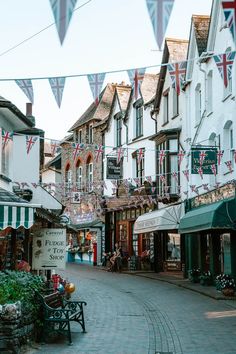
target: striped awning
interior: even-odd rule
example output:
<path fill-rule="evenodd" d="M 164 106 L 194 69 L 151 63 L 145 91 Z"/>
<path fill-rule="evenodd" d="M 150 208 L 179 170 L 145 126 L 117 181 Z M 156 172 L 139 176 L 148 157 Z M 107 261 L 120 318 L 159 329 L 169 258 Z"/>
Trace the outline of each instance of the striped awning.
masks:
<path fill-rule="evenodd" d="M 21 226 L 22 226 L 26 229 L 28 229 L 33 225 L 34 221 L 34 209 L 33 207 L 23 206 L 1 205 L 0 206 L 0 229 L 2 230 L 8 227 L 12 227 L 13 229 L 17 229 Z"/>

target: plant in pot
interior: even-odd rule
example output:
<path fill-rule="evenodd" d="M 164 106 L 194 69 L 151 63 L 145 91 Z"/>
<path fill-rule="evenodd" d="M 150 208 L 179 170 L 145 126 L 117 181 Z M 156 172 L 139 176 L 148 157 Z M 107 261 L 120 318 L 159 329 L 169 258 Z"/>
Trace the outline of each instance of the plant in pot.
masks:
<path fill-rule="evenodd" d="M 200 276 L 200 284 L 203 285 L 212 285 L 213 283 L 213 279 L 212 275 L 210 271 L 206 271 L 208 272 L 203 272 Z"/>
<path fill-rule="evenodd" d="M 189 271 L 189 280 L 194 283 L 199 283 L 200 281 L 201 270 L 198 268 L 194 268 L 190 270 Z"/>
<path fill-rule="evenodd" d="M 235 282 L 232 276 L 227 274 L 221 274 L 216 277 L 216 286 L 217 290 L 219 290 L 226 296 L 234 296 L 235 290 Z"/>

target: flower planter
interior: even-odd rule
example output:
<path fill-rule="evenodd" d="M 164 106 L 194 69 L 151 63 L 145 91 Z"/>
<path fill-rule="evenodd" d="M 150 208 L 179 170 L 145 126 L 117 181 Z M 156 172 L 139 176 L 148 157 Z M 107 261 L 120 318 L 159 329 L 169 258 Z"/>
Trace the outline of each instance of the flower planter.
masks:
<path fill-rule="evenodd" d="M 232 297 L 232 295 L 233 297 L 235 292 L 234 289 L 228 288 L 224 288 L 226 289 L 222 289 L 222 293 L 226 296 Z"/>

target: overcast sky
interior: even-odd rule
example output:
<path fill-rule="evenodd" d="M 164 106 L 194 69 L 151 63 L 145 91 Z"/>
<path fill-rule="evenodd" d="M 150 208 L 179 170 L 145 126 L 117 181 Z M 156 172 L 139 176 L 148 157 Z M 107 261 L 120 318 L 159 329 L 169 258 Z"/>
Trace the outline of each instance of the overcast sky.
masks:
<path fill-rule="evenodd" d="M 0 79 L 15 79 L 36 78 L 94 73 L 150 66 L 159 64 L 161 59 L 161 52 L 158 51 L 146 5 L 146 0 L 92 0 L 85 6 L 74 12 L 63 45 L 61 46 L 55 26 L 51 27 L 15 49 L 3 54 L 6 50 L 28 38 L 54 22 L 53 16 L 49 0 L 8 0 L 1 2 L 0 23 L 1 40 L 0 45 Z M 67 134 L 68 130 L 93 100 L 86 75 L 85 77 L 67 78 L 60 110 L 57 105 L 47 80 L 33 80 L 34 96 L 33 114 L 35 114 L 37 127 L 45 130 L 45 137 L 53 139 L 60 139 Z M 212 0 L 175 0 L 174 6 L 165 37 L 170 37 L 188 39 L 192 14 L 210 14 Z M 24 113 L 27 98 L 14 81 L 0 82 L 0 95 L 10 100 Z M 115 74 L 107 74 L 104 83 L 125 81 L 129 83 L 126 71 Z M 88 0 L 77 0 L 76 8 L 86 2 Z M 159 68 L 149 69 L 149 72 L 157 73 Z"/>

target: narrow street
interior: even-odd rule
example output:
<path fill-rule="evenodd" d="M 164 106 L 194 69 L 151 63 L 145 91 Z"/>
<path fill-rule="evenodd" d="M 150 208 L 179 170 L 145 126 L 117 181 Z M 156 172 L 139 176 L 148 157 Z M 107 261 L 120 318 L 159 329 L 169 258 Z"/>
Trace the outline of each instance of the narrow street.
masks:
<path fill-rule="evenodd" d="M 28 353 L 66 353 L 70 354 L 74 353 L 87 354 L 93 353 L 100 354 L 153 354 L 157 353 L 194 354 L 231 354 L 236 353 L 235 343 L 236 325 L 236 310 L 233 306 L 235 302 L 227 302 L 223 300 L 215 300 L 197 293 L 167 283 L 132 275 L 106 272 L 90 266 L 74 264 L 67 264 L 67 270 L 59 273 L 76 284 L 76 292 L 72 295 L 88 302 L 85 308 L 85 316 L 87 333 L 82 334 L 78 325 L 73 323 L 72 334 L 73 346 L 68 346 L 66 337 L 57 340 L 49 344 L 39 345 L 37 349 L 30 349 Z"/>

